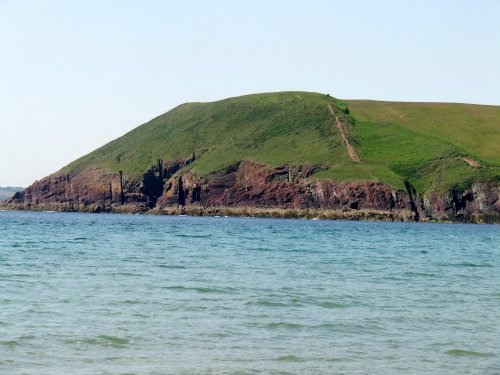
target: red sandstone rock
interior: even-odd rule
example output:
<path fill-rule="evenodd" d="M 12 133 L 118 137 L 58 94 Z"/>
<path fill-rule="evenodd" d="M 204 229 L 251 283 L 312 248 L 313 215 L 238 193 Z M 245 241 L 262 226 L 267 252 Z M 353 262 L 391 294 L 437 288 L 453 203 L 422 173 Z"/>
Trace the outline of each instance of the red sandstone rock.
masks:
<path fill-rule="evenodd" d="M 402 210 L 414 211 L 414 218 L 452 219 L 457 218 L 467 219 L 473 215 L 487 215 L 494 218 L 500 218 L 499 182 L 478 183 L 463 192 L 451 191 L 445 194 L 429 193 L 424 196 L 417 194 L 408 182 L 407 191 L 398 191 L 387 185 L 375 182 L 342 182 L 312 179 L 312 175 L 324 167 L 316 165 L 286 166 L 274 168 L 246 161 L 236 163 L 219 172 L 204 176 L 198 176 L 189 171 L 181 173 L 179 171 L 194 160 L 194 158 L 164 163 L 159 161 L 158 166 L 145 173 L 142 180 L 124 177 L 122 190 L 119 173 L 110 174 L 100 170 L 84 170 L 73 175 L 58 173 L 37 181 L 23 192 L 17 194 L 6 203 L 13 205 L 22 205 L 32 207 L 39 205 L 64 205 L 65 209 L 79 211 L 92 207 L 99 211 L 109 210 L 113 205 L 130 204 L 143 209 L 172 207 L 180 204 L 208 207 L 251 207 L 293 209 Z"/>

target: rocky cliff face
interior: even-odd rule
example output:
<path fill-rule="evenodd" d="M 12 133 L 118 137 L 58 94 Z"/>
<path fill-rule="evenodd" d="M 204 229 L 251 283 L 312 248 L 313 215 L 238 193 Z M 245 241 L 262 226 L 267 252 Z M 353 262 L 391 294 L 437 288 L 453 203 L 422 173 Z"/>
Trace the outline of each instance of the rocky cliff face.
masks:
<path fill-rule="evenodd" d="M 475 183 L 470 188 L 463 191 L 453 190 L 444 195 L 440 195 L 434 192 L 424 195 L 420 202 L 419 211 L 426 217 L 437 219 L 452 219 L 460 221 L 467 221 L 471 219 L 478 222 L 500 222 L 500 183 L 496 182 L 485 182 L 483 183 Z"/>
<path fill-rule="evenodd" d="M 167 185 L 165 192 L 158 202 L 159 207 L 169 206 L 178 202 L 178 186 L 181 179 L 183 187 L 186 204 L 198 204 L 204 206 L 236 206 L 275 207 L 287 209 L 377 209 L 381 210 L 392 209 L 409 209 L 408 198 L 386 185 L 370 182 L 346 182 L 338 183 L 331 181 L 314 180 L 309 177 L 322 166 L 309 165 L 294 167 L 285 166 L 278 168 L 268 168 L 262 165 L 246 162 L 239 162 L 216 174 L 204 178 L 200 178 L 190 173 L 179 176 L 174 184 Z"/>
<path fill-rule="evenodd" d="M 120 172 L 111 174 L 98 170 L 85 170 L 77 174 L 54 174 L 34 183 L 23 192 L 17 193 L 6 203 L 8 207 L 26 209 L 47 209 L 71 211 L 145 211 L 151 209 L 161 210 L 170 207 L 184 206 L 209 207 L 248 207 L 296 210 L 342 210 L 347 212 L 368 210 L 408 212 L 410 220 L 443 220 L 485 222 L 500 222 L 500 187 L 498 182 L 477 183 L 465 191 L 452 190 L 445 194 L 433 192 L 424 195 L 417 193 L 409 181 L 405 181 L 406 191 L 398 191 L 387 185 L 374 182 L 340 182 L 312 179 L 312 175 L 324 167 L 317 165 L 285 166 L 274 168 L 246 161 L 242 161 L 229 166 L 225 169 L 206 176 L 199 176 L 184 168 L 196 159 L 193 157 L 165 163 L 160 160 L 139 179 L 129 178 Z"/>

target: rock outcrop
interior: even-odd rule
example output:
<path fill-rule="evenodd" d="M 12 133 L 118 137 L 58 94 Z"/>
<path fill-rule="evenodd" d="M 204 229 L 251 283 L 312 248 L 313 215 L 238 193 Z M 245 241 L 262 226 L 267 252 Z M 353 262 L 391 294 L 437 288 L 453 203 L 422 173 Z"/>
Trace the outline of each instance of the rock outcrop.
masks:
<path fill-rule="evenodd" d="M 469 221 L 491 223 L 500 222 L 500 182 L 492 182 L 474 183 L 471 187 L 462 191 L 456 190 L 451 190 L 443 195 L 432 192 L 425 195 L 422 200 L 422 210 L 426 216 L 434 219 L 441 220 Z"/>
<path fill-rule="evenodd" d="M 313 174 L 327 167 L 320 165 L 286 165 L 276 168 L 246 161 L 237 162 L 220 171 L 204 176 L 199 176 L 186 167 L 196 159 L 194 155 L 189 158 L 166 162 L 160 161 L 144 173 L 141 179 L 129 178 L 121 171 L 111 174 L 101 170 L 86 170 L 73 174 L 54 174 L 34 183 L 24 191 L 17 193 L 4 204 L 7 208 L 72 211 L 109 212 L 144 212 L 150 210 L 157 212 L 166 211 L 170 208 L 184 206 L 188 207 L 209 208 L 215 207 L 234 208 L 252 207 L 257 209 L 288 210 L 295 212 L 307 210 L 335 210 L 350 213 L 345 217 L 356 218 L 353 212 L 369 212 L 404 213 L 399 215 L 387 214 L 388 218 L 404 218 L 408 220 L 441 220 L 473 222 L 500 222 L 500 186 L 498 182 L 476 183 L 464 191 L 452 190 L 446 193 L 430 192 L 426 194 L 418 193 L 409 181 L 405 181 L 406 190 L 400 191 L 384 184 L 370 181 L 356 181 L 340 182 L 312 178 Z"/>

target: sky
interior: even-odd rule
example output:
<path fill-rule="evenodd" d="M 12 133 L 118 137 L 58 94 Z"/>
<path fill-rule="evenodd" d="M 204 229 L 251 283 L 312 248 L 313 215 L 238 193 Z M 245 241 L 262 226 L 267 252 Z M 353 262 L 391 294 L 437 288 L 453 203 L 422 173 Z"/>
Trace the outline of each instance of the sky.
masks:
<path fill-rule="evenodd" d="M 0 186 L 26 186 L 136 127 L 184 102 L 211 101 L 252 93 L 293 90 L 322 92 L 346 99 L 458 102 L 500 105 L 500 0 L 467 1 L 457 0 L 370 1 L 298 0 L 205 1 L 47 0 L 0 0 Z"/>

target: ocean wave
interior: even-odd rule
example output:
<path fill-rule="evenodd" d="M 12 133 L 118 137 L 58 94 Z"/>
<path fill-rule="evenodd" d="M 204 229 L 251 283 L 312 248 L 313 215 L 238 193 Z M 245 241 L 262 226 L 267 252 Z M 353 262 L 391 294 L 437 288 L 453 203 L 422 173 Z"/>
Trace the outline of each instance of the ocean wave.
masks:
<path fill-rule="evenodd" d="M 17 340 L 0 340 L 0 346 L 11 347 L 16 347 L 21 345 L 21 342 Z"/>
<path fill-rule="evenodd" d="M 173 269 L 187 269 L 187 267 L 186 266 L 178 265 L 161 264 L 157 266 L 160 268 Z"/>
<path fill-rule="evenodd" d="M 179 285 L 176 285 L 172 286 L 163 287 L 163 289 L 183 292 L 182 291 L 188 292 L 207 293 L 214 293 L 225 294 L 232 293 L 234 292 L 234 288 L 221 288 L 199 287 L 187 287 Z"/>
<path fill-rule="evenodd" d="M 247 302 L 246 305 L 255 305 L 267 307 L 288 307 L 289 305 L 285 303 L 273 301 L 265 300 L 256 300 L 258 301 Z"/>
<path fill-rule="evenodd" d="M 491 353 L 480 352 L 476 351 L 459 349 L 453 349 L 447 351 L 446 354 L 458 357 L 494 357 L 495 355 Z"/>
<path fill-rule="evenodd" d="M 130 340 L 120 337 L 108 335 L 100 335 L 96 337 L 64 340 L 66 344 L 74 345 L 95 346 L 103 346 L 108 347 L 108 346 L 116 348 L 126 348 L 130 344 Z"/>
<path fill-rule="evenodd" d="M 304 359 L 295 355 L 285 355 L 283 356 L 278 357 L 274 360 L 278 361 L 287 362 L 300 362 L 304 361 Z"/>
<path fill-rule="evenodd" d="M 305 325 L 297 323 L 285 322 L 273 322 L 265 325 L 266 328 L 273 329 L 302 329 L 306 327 Z"/>

